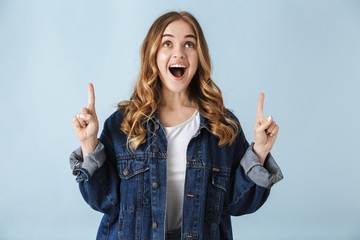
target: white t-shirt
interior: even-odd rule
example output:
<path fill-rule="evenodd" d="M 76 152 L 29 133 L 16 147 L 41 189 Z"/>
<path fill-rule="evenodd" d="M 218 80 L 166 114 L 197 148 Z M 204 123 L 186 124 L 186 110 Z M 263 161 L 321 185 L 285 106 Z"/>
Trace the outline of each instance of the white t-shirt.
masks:
<path fill-rule="evenodd" d="M 200 122 L 200 116 L 198 111 L 196 110 L 192 117 L 177 126 L 171 127 L 164 127 L 168 143 L 167 172 L 167 184 L 166 217 L 166 231 L 178 229 L 181 228 L 183 207 L 184 190 L 187 156 L 187 148 L 191 139 L 199 128 Z"/>

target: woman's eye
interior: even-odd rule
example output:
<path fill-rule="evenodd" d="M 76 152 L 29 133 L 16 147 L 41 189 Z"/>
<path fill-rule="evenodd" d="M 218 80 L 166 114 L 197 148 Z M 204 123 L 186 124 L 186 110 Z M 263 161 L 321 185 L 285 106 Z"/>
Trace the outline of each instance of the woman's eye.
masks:
<path fill-rule="evenodd" d="M 191 42 L 187 42 L 185 45 L 185 47 L 189 47 L 192 48 L 196 45 L 195 44 Z"/>
<path fill-rule="evenodd" d="M 167 42 L 163 43 L 163 46 L 166 47 L 171 47 L 171 42 Z"/>

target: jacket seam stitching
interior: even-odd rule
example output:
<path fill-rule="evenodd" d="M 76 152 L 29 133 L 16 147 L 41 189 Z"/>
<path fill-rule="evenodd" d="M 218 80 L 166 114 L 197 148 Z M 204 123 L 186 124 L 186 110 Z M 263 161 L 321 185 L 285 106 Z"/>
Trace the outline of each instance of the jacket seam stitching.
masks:
<path fill-rule="evenodd" d="M 229 209 L 230 209 L 235 206 L 240 202 L 240 200 L 244 195 L 245 194 L 254 186 L 254 182 L 250 187 L 242 192 L 241 193 L 238 201 L 234 202 L 233 204 L 229 205 Z"/>
<path fill-rule="evenodd" d="M 110 202 L 113 206 L 117 206 L 116 205 L 113 201 L 108 195 L 106 192 L 106 188 L 105 188 L 100 176 L 99 175 L 97 172 L 96 175 L 98 178 L 101 185 L 102 190 L 104 193 L 106 197 Z"/>

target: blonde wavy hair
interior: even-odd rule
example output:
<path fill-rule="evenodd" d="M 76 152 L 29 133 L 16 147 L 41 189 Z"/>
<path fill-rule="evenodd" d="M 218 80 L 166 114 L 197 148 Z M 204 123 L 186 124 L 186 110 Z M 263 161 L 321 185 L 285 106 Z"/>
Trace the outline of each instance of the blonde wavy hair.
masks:
<path fill-rule="evenodd" d="M 178 20 L 182 20 L 190 24 L 196 36 L 197 48 L 199 59 L 198 68 L 188 88 L 189 97 L 198 105 L 198 110 L 201 115 L 207 119 L 211 132 L 219 138 L 219 146 L 230 145 L 233 143 L 239 130 L 238 122 L 230 118 L 224 105 L 221 91 L 217 85 L 211 80 L 211 64 L 208 47 L 202 30 L 196 19 L 189 13 L 184 11 L 178 12 L 173 11 L 165 14 L 156 19 L 150 28 L 143 42 L 141 49 L 141 63 L 140 72 L 130 100 L 122 101 L 118 103 L 118 110 L 124 110 L 124 118 L 120 128 L 128 137 L 128 145 L 132 151 L 136 150 L 146 139 L 146 124 L 151 120 L 151 116 L 157 111 L 157 107 L 161 99 L 161 90 L 162 86 L 159 77 L 159 70 L 156 62 L 157 52 L 161 43 L 163 33 L 168 25 L 173 22 Z"/>

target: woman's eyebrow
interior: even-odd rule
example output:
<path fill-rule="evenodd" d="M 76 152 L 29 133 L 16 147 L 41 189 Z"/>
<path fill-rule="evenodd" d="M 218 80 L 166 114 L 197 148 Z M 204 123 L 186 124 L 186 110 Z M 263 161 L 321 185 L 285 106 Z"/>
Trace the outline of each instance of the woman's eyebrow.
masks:
<path fill-rule="evenodd" d="M 194 35 L 190 34 L 188 35 L 186 35 L 185 38 L 194 38 L 196 41 L 196 37 Z M 170 37 L 174 38 L 174 36 L 170 34 L 164 34 L 163 33 L 162 38 L 165 37 Z"/>

